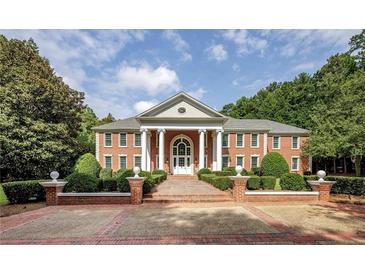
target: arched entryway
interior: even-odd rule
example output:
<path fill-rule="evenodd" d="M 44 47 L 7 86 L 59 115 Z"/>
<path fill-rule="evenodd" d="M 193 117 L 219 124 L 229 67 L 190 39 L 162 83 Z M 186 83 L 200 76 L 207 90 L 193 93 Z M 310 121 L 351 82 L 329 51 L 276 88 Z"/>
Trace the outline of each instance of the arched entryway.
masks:
<path fill-rule="evenodd" d="M 170 144 L 170 152 L 171 166 L 171 170 L 173 174 L 193 174 L 193 142 L 188 136 L 184 135 L 178 135 L 173 138 Z"/>

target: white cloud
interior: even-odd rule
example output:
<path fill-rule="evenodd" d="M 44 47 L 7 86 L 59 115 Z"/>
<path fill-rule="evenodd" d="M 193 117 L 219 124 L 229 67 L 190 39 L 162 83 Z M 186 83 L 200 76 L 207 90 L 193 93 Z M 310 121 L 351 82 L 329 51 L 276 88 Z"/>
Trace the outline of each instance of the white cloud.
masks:
<path fill-rule="evenodd" d="M 182 57 L 181 57 L 183 61 L 191 61 L 192 59 L 192 55 L 188 52 L 189 48 L 189 44 L 184 40 L 182 38 L 178 32 L 174 30 L 165 30 L 163 33 L 163 38 L 164 38 L 169 41 L 174 45 L 175 50 L 181 53 L 182 55 Z"/>
<path fill-rule="evenodd" d="M 206 50 L 209 59 L 213 59 L 219 62 L 226 60 L 228 58 L 228 54 L 223 45 L 224 44 L 213 44 L 213 45 L 207 48 Z"/>
<path fill-rule="evenodd" d="M 187 92 L 188 94 L 198 100 L 201 100 L 203 97 L 207 92 L 207 91 L 201 88 L 198 89 L 194 91 L 188 92 Z"/>
<path fill-rule="evenodd" d="M 180 89 L 180 84 L 179 79 L 175 71 L 166 67 L 162 65 L 156 68 L 151 67 L 147 62 L 143 66 L 132 66 L 125 64 L 121 67 L 119 71 L 117 76 L 120 84 L 120 89 L 128 91 L 143 91 L 148 93 L 148 95 L 153 96 L 157 95 L 161 93 L 168 93 Z"/>
<path fill-rule="evenodd" d="M 237 53 L 240 57 L 241 56 L 257 51 L 262 55 L 264 54 L 265 50 L 268 46 L 268 42 L 267 40 L 249 33 L 247 30 L 227 30 L 223 32 L 223 37 L 228 40 L 233 42 L 236 45 L 237 49 Z"/>
<path fill-rule="evenodd" d="M 307 62 L 309 63 L 305 63 L 299 64 L 297 65 L 292 68 L 292 71 L 299 72 L 297 71 L 304 72 L 302 71 L 312 70 L 315 66 L 316 65 L 312 62 Z"/>
<path fill-rule="evenodd" d="M 235 62 L 232 66 L 232 70 L 235 72 L 239 72 L 240 70 L 240 66 L 236 63 Z"/>
<path fill-rule="evenodd" d="M 149 109 L 158 104 L 158 101 L 154 99 L 150 101 L 140 101 L 136 102 L 133 106 L 134 110 L 138 113 L 141 113 Z"/>

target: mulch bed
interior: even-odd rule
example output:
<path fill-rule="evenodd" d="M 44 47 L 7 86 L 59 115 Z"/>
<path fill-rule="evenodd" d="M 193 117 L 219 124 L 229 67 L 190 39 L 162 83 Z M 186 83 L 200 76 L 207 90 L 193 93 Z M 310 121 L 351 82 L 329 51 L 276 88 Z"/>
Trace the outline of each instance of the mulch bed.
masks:
<path fill-rule="evenodd" d="M 45 202 L 32 202 L 34 203 L 18 204 L 0 205 L 0 217 L 4 217 L 29 211 L 30 211 L 42 208 L 46 206 Z"/>

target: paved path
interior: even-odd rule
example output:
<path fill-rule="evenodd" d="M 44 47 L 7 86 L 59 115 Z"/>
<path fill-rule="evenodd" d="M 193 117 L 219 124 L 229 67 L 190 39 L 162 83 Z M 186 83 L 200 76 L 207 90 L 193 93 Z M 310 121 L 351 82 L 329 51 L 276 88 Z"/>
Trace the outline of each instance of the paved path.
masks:
<path fill-rule="evenodd" d="M 299 204 L 262 203 L 258 204 L 249 203 L 241 204 L 226 202 L 227 203 L 171 204 L 144 204 L 140 206 L 124 205 L 68 206 L 48 207 L 12 216 L 0 218 L 0 244 L 336 244 L 340 243 L 351 244 L 365 244 L 365 211 L 363 206 L 346 206 L 328 203 L 307 205 Z"/>

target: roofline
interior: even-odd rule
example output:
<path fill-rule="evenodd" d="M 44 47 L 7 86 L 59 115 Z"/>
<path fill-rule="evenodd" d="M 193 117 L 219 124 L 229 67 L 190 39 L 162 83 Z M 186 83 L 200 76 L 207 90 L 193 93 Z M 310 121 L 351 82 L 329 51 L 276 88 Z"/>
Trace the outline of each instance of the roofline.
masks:
<path fill-rule="evenodd" d="M 156 105 L 137 115 L 135 118 L 139 118 L 149 112 L 154 110 L 167 103 L 182 95 L 192 100 L 196 103 L 208 109 L 214 113 L 218 115 L 223 118 L 225 116 L 206 104 L 196 99 L 185 92 L 183 91 L 181 91 L 174 95 L 175 96 L 170 97 Z"/>

